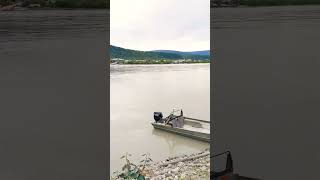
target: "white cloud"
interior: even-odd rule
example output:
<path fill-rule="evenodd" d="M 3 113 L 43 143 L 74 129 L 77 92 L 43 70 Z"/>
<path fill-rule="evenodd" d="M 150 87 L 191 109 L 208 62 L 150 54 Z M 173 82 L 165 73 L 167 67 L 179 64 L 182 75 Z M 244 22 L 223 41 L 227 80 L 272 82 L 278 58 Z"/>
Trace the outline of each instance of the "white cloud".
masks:
<path fill-rule="evenodd" d="M 201 50 L 206 50 L 210 49 L 210 0 L 111 0 L 110 23 L 111 44 L 127 48 L 141 50 L 146 50 L 165 49 L 186 51 Z"/>

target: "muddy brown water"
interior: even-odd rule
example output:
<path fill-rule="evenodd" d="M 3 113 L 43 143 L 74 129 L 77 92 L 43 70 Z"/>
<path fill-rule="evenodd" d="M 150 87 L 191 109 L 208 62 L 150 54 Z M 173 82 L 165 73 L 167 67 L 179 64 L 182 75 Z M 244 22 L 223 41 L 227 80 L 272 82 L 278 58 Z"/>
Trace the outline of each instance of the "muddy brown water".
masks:
<path fill-rule="evenodd" d="M 283 6 L 285 7 L 231 8 L 212 9 L 211 20 L 211 34 L 215 56 L 215 64 L 211 70 L 213 74 L 213 98 L 211 102 L 214 109 L 212 115 L 215 126 L 214 136 L 214 151 L 218 153 L 229 149 L 232 153 L 235 165 L 235 172 L 245 176 L 266 179 L 319 179 L 317 174 L 320 162 L 320 144 L 318 140 L 320 124 L 319 119 L 320 95 L 320 84 L 318 83 L 320 75 L 320 55 L 319 51 L 320 39 L 320 6 Z"/>
<path fill-rule="evenodd" d="M 200 141 L 155 129 L 151 124 L 153 121 L 153 112 L 163 112 L 164 116 L 168 116 L 173 108 L 182 108 L 185 116 L 189 117 L 193 117 L 210 121 L 210 64 L 177 64 L 175 65 L 112 65 L 110 71 L 110 99 L 111 110 L 110 127 L 111 153 L 110 155 L 111 171 L 120 170 L 125 162 L 119 158 L 127 152 L 132 154 L 131 160 L 138 163 L 142 154 L 149 153 L 154 161 L 164 160 L 169 157 L 202 151 L 209 147 L 209 143 Z"/>
<path fill-rule="evenodd" d="M 0 179 L 15 180 L 23 179 L 30 180 L 45 179 L 49 180 L 94 179 L 106 179 L 107 173 L 107 146 L 108 140 L 106 136 L 107 120 L 106 114 L 107 104 L 106 98 L 108 93 L 104 79 L 105 60 L 106 56 L 107 26 L 106 10 L 96 11 L 77 10 L 71 11 L 56 10 L 40 11 L 22 11 L 0 12 L 0 111 Z"/>

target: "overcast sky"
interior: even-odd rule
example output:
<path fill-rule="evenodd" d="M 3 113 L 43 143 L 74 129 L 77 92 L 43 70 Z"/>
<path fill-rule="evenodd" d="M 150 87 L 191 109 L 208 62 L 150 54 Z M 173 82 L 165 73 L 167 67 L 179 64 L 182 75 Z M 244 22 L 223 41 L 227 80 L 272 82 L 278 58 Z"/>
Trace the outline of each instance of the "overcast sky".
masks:
<path fill-rule="evenodd" d="M 111 0 L 110 21 L 110 44 L 126 48 L 138 50 L 155 50 L 160 49 L 185 51 L 208 50 L 210 49 L 210 0 Z"/>

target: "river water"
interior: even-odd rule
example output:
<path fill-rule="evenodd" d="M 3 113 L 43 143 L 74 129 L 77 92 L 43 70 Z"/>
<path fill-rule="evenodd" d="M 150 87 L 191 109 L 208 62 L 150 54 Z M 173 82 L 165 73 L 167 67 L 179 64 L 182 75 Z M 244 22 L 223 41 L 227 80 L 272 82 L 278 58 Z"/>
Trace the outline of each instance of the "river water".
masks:
<path fill-rule="evenodd" d="M 0 12 L 0 80 L 1 84 L 0 105 L 1 110 L 0 135 L 1 148 L 0 179 L 106 179 L 108 159 L 106 154 L 109 139 L 105 132 L 109 122 L 106 112 L 109 93 L 106 88 L 105 73 L 109 26 L 108 13 L 104 10 L 37 10 L 35 11 L 22 11 Z M 209 147 L 208 143 L 201 142 L 167 133 L 154 130 L 150 123 L 153 118 L 153 111 L 162 111 L 167 116 L 173 107 L 183 108 L 185 114 L 193 117 L 209 120 L 209 84 L 209 64 L 193 65 L 111 66 L 110 84 L 111 88 L 111 119 L 110 123 L 111 129 L 110 139 L 111 145 L 111 170 L 119 169 L 123 163 L 119 158 L 125 151 L 133 154 L 133 160 L 144 153 L 149 152 L 154 160 L 189 152 L 195 152 Z"/>
<path fill-rule="evenodd" d="M 119 65 L 111 66 L 110 79 L 110 103 L 111 107 L 110 112 L 110 126 L 111 132 L 110 136 L 111 150 L 111 171 L 121 168 L 124 162 L 119 158 L 127 152 L 132 153 L 132 161 L 138 161 L 143 153 L 150 153 L 153 160 L 162 160 L 170 156 L 201 151 L 209 147 L 209 143 L 199 141 L 158 130 L 154 130 L 151 124 L 153 121 L 153 112 L 160 111 L 166 116 L 171 112 L 173 108 L 182 108 L 185 116 L 198 118 L 210 121 L 210 64 L 180 64 L 178 65 Z"/>
<path fill-rule="evenodd" d="M 105 64 L 107 43 L 108 23 L 106 10 L 31 10 L 24 11 L 0 12 L 0 110 L 0 155 L 1 159 L 0 166 L 0 179 L 16 180 L 21 179 L 39 180 L 44 179 L 50 180 L 91 179 L 106 179 L 108 168 L 106 168 L 108 139 L 106 135 L 106 128 L 108 123 L 106 115 L 107 103 L 106 99 L 108 92 L 105 85 Z"/>
<path fill-rule="evenodd" d="M 211 114 L 215 122 L 214 140 L 216 152 L 231 150 L 234 156 L 235 171 L 243 175 L 268 179 L 315 179 L 320 160 L 319 129 L 319 78 L 320 6 L 290 6 L 288 7 L 234 8 L 212 9 L 211 30 L 215 54 L 215 64 L 212 70 L 206 65 L 116 66 L 111 68 L 111 146 L 111 170 L 118 168 L 121 163 L 118 158 L 126 151 L 130 152 L 136 157 L 146 152 L 151 152 L 153 158 L 161 158 L 169 155 L 195 151 L 205 148 L 206 144 L 186 138 L 155 131 L 150 127 L 153 111 L 161 111 L 167 114 L 173 107 L 183 108 L 186 115 L 205 119 L 209 119 L 209 70 L 215 75 L 213 81 L 215 97 L 213 102 L 214 110 Z M 109 122 L 105 116 L 105 97 L 107 93 L 102 80 L 106 53 L 105 54 L 109 23 L 106 11 L 66 11 L 62 10 L 40 11 L 0 12 L 0 56 L 1 108 L 0 135 L 1 149 L 0 179 L 105 179 L 106 169 L 105 147 L 108 140 L 105 136 L 105 128 Z"/>
<path fill-rule="evenodd" d="M 305 179 L 319 179 L 318 171 L 320 162 L 320 144 L 318 138 L 320 125 L 319 118 L 320 86 L 319 82 L 320 72 L 320 55 L 319 51 L 320 41 L 320 6 L 281 6 L 279 7 L 261 7 L 253 8 L 245 7 L 212 9 L 211 24 L 211 35 L 213 43 L 215 64 L 211 70 L 213 74 L 214 98 L 211 104 L 214 108 L 212 115 L 215 126 L 213 134 L 214 147 L 213 151 L 218 152 L 228 150 L 232 151 L 236 174 L 263 179 L 281 180 L 286 179 L 294 180 Z"/>

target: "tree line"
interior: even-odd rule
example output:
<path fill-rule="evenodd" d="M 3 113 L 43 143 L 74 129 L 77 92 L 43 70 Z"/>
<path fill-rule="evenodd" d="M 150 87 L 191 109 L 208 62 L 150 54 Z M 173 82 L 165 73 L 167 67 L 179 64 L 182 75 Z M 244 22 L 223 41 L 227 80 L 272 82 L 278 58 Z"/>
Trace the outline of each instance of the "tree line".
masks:
<path fill-rule="evenodd" d="M 209 60 L 211 56 L 205 55 L 200 55 L 186 54 L 168 53 L 164 52 L 148 51 L 140 51 L 128 49 L 123 48 L 114 46 L 111 45 L 110 47 L 111 59 L 116 58 L 128 60 L 179 60 L 183 59 L 198 60 Z"/>
<path fill-rule="evenodd" d="M 42 6 L 40 7 L 62 8 L 102 8 L 100 9 L 110 8 L 110 0 L 0 0 L 0 5 L 4 6 L 7 5 L 18 3 L 22 5 L 22 7 L 27 7 L 31 4 L 38 4 Z"/>
<path fill-rule="evenodd" d="M 271 6 L 288 5 L 305 5 L 320 4 L 320 0 L 240 0 L 240 5 L 255 6 Z"/>
<path fill-rule="evenodd" d="M 241 5 L 248 6 L 271 6 L 290 5 L 313 5 L 320 4 L 320 0 L 211 0 L 211 7 L 230 6 L 237 6 Z"/>

